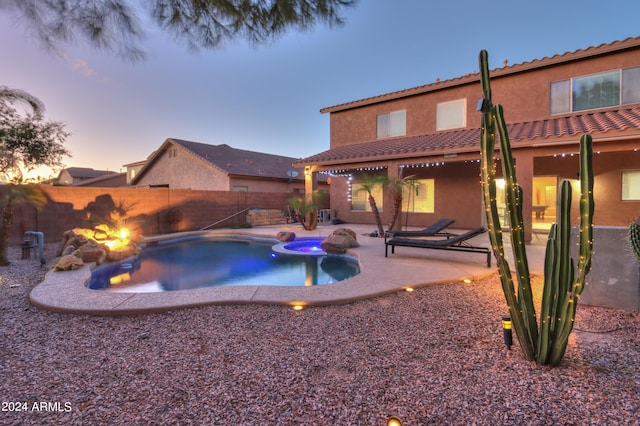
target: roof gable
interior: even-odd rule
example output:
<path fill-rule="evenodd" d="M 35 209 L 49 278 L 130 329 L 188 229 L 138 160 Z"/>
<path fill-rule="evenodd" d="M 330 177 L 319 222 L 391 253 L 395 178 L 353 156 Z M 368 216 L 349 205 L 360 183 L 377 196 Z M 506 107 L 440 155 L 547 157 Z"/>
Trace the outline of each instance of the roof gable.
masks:
<path fill-rule="evenodd" d="M 158 160 L 162 154 L 172 146 L 188 151 L 209 166 L 231 176 L 274 179 L 292 179 L 291 174 L 294 169 L 297 173 L 295 180 L 303 180 L 303 171 L 301 167 L 295 168 L 292 163 L 299 160 L 295 158 L 233 148 L 226 144 L 214 145 L 172 138 L 168 138 L 160 148 L 151 155 L 145 165 L 130 183 L 135 184 Z"/>
<path fill-rule="evenodd" d="M 284 179 L 290 178 L 287 173 L 293 169 L 292 163 L 298 159 L 295 158 L 233 148 L 225 144 L 217 145 L 213 145 L 176 139 L 171 139 L 175 144 L 179 145 L 203 159 L 229 175 L 256 177 L 264 177 Z"/>

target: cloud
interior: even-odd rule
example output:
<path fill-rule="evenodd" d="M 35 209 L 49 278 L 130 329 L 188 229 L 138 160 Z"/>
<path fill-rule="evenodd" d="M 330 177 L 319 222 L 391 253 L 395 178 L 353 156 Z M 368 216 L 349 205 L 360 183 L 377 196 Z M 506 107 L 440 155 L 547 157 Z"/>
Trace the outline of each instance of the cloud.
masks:
<path fill-rule="evenodd" d="M 110 81 L 109 77 L 101 76 L 100 77 L 99 73 L 89 66 L 89 64 L 84 60 L 80 59 L 76 59 L 72 65 L 72 69 L 77 72 L 86 77 L 94 77 L 99 79 L 102 83 L 106 83 Z"/>

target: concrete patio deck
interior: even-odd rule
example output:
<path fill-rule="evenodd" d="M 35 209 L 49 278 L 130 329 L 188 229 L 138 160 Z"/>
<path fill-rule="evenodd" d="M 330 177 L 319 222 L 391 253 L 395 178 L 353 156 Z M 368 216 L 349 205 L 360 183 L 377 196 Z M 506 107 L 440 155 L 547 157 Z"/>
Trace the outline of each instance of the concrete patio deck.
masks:
<path fill-rule="evenodd" d="M 299 224 L 278 226 L 268 226 L 237 230 L 217 230 L 211 232 L 241 234 L 273 238 L 280 230 L 294 231 L 299 237 L 328 236 L 335 228 L 346 227 L 356 232 L 360 246 L 351 252 L 359 258 L 361 273 L 355 277 L 335 283 L 310 287 L 249 286 L 206 288 L 156 293 L 115 293 L 87 289 L 86 284 L 90 277 L 92 265 L 86 265 L 79 270 L 63 272 L 48 272 L 44 281 L 32 290 L 30 297 L 32 303 L 40 308 L 58 312 L 100 315 L 123 315 L 163 311 L 207 305 L 224 304 L 279 304 L 295 306 L 342 304 L 404 290 L 408 287 L 416 287 L 466 280 L 476 280 L 496 272 L 495 266 L 487 268 L 485 254 L 403 247 L 396 247 L 396 253 L 385 258 L 384 238 L 368 237 L 369 233 L 375 230 L 375 225 L 320 225 L 315 231 L 304 231 Z M 545 245 L 534 238 L 533 243 L 527 247 L 531 273 L 542 273 Z M 473 238 L 473 244 L 489 246 L 488 234 Z M 460 234 L 463 230 L 450 229 Z"/>

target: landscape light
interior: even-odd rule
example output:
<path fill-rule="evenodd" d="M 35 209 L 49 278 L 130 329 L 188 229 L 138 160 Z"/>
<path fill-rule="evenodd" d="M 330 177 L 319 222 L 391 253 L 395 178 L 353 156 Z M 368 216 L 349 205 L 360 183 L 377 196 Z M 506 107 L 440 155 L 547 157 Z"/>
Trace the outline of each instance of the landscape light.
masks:
<path fill-rule="evenodd" d="M 387 421 L 387 426 L 402 426 L 402 422 L 398 417 L 394 416 L 390 416 Z"/>
<path fill-rule="evenodd" d="M 298 311 L 300 311 L 304 309 L 304 307 L 309 303 L 302 301 L 294 301 L 289 303 L 293 310 Z"/>
<path fill-rule="evenodd" d="M 511 319 L 509 315 L 505 315 L 507 316 L 502 316 L 502 323 L 504 342 L 509 351 L 511 347 L 513 342 L 512 333 L 512 323 Z"/>

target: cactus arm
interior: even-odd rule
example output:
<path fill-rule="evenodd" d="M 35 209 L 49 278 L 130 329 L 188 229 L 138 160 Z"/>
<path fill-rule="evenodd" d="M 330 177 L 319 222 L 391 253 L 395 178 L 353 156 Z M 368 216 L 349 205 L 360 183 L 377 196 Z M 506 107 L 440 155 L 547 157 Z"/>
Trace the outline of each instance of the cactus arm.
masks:
<path fill-rule="evenodd" d="M 501 105 L 495 105 L 495 114 L 500 140 L 502 159 L 503 176 L 506 182 L 505 189 L 506 203 L 511 225 L 510 233 L 512 249 L 515 262 L 515 268 L 518 284 L 518 298 L 519 306 L 523 316 L 524 330 L 532 352 L 535 353 L 538 341 L 538 328 L 532 294 L 529 269 L 525 243 L 524 223 L 522 213 L 522 205 L 523 195 L 522 188 L 518 185 L 515 170 L 515 163 L 513 158 L 503 109 Z"/>
<path fill-rule="evenodd" d="M 551 335 L 551 331 L 555 316 L 552 312 L 557 296 L 557 290 L 550 281 L 550 277 L 555 277 L 555 273 L 556 264 L 555 260 L 556 256 L 556 224 L 552 223 L 546 246 L 546 252 L 544 266 L 544 282 L 540 315 L 540 330 L 538 338 L 538 350 L 536 360 L 539 364 L 546 364 L 549 356 L 549 342 L 552 340 Z"/>
<path fill-rule="evenodd" d="M 572 271 L 570 251 L 571 233 L 570 212 L 572 197 L 572 191 L 570 181 L 563 180 L 560 186 L 560 199 L 558 207 L 557 242 L 557 250 L 556 261 L 558 265 L 555 276 L 553 280 L 557 286 L 558 302 L 558 306 L 563 306 L 564 301 L 569 293 L 571 284 L 570 275 Z M 557 318 L 557 312 L 553 312 L 554 317 Z"/>
<path fill-rule="evenodd" d="M 580 244 L 578 268 L 579 275 L 577 280 L 578 288 L 573 289 L 579 295 L 582 291 L 585 279 L 591 268 L 591 263 L 593 247 L 593 221 L 594 207 L 593 188 L 594 184 L 593 165 L 593 147 L 591 135 L 586 134 L 581 137 L 580 146 L 580 169 L 581 177 L 580 184 L 581 188 L 580 209 Z"/>
<path fill-rule="evenodd" d="M 578 298 L 583 291 L 586 277 L 591 267 L 593 240 L 593 218 L 594 208 L 593 187 L 594 183 L 593 166 L 593 158 L 592 137 L 587 134 L 581 137 L 580 144 L 580 185 L 581 189 L 580 204 L 580 230 L 579 257 L 577 269 L 577 275 L 574 276 L 574 267 L 572 260 L 571 265 L 571 274 L 569 278 L 572 285 L 565 300 L 563 301 L 558 319 L 558 331 L 556 337 L 556 341 L 549 359 L 550 366 L 559 364 L 566 350 L 569 335 L 573 329 Z"/>
<path fill-rule="evenodd" d="M 487 52 L 483 50 L 480 54 L 481 81 L 484 101 L 487 104 L 483 110 L 481 133 L 481 175 L 484 203 L 487 220 L 488 233 L 498 269 L 503 290 L 516 334 L 525 357 L 530 360 L 535 360 L 535 347 L 536 341 L 531 339 L 530 325 L 526 320 L 529 316 L 529 312 L 524 313 L 519 301 L 523 298 L 516 293 L 510 267 L 505 257 L 501 226 L 497 209 L 495 178 L 495 164 L 494 160 L 496 125 L 496 107 L 491 104 L 491 90 L 489 81 L 488 60 Z"/>

